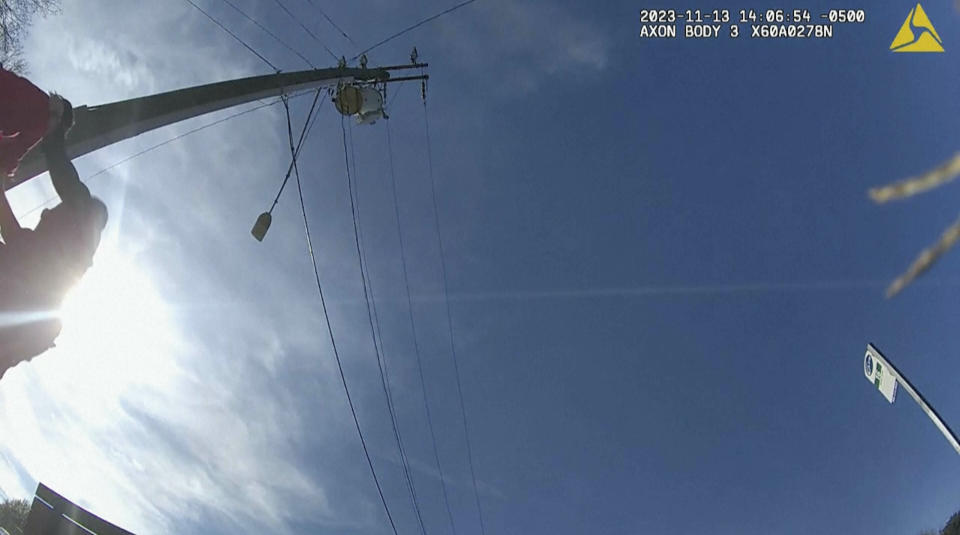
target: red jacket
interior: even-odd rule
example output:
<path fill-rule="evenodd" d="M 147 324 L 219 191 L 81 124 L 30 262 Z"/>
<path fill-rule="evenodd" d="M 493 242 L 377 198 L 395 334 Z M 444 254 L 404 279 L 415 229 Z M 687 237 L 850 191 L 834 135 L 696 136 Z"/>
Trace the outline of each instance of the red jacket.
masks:
<path fill-rule="evenodd" d="M 0 67 L 0 174 L 11 177 L 16 170 L 22 157 L 35 145 L 40 141 L 47 131 L 49 116 L 49 96 L 29 81 Z"/>

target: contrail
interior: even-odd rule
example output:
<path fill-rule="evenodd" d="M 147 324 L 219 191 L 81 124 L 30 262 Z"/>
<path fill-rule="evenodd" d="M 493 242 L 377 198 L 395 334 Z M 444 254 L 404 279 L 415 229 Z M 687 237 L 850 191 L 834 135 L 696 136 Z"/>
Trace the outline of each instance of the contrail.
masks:
<path fill-rule="evenodd" d="M 752 282 L 733 284 L 618 287 L 575 289 L 563 289 L 474 292 L 451 292 L 448 298 L 453 302 L 519 301 L 528 300 L 614 298 L 635 298 L 669 296 L 697 296 L 757 294 L 779 292 L 846 291 L 882 289 L 888 285 L 888 280 L 840 280 L 793 282 Z M 187 313 L 208 313 L 216 309 L 232 310 L 248 303 L 244 301 L 226 302 L 184 302 L 166 303 L 170 309 Z M 445 297 L 441 294 L 433 293 L 412 294 L 410 299 L 419 304 L 441 303 Z M 960 286 L 960 279 L 932 279 L 913 283 L 918 286 Z M 349 306 L 365 306 L 365 301 L 352 297 L 339 296 L 331 298 L 329 302 Z M 401 298 L 385 295 L 380 301 L 384 303 L 396 304 L 401 303 Z"/>
<path fill-rule="evenodd" d="M 450 293 L 451 301 L 466 302 L 584 298 L 629 297 L 686 296 L 711 295 L 730 295 L 754 293 L 881 289 L 888 283 L 883 280 L 835 280 L 831 281 L 789 282 L 758 282 L 734 284 L 657 286 L 618 287 L 608 288 L 539 290 Z M 415 296 L 415 300 L 422 303 L 443 300 L 442 295 L 431 294 Z M 928 285 L 960 284 L 960 281 L 927 281 Z"/>

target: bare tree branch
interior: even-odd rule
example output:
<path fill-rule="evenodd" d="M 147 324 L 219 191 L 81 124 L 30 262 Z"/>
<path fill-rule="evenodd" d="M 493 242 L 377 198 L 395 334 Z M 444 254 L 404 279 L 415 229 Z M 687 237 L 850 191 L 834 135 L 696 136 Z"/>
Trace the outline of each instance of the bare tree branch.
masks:
<path fill-rule="evenodd" d="M 868 194 L 876 203 L 884 203 L 892 200 L 906 198 L 929 190 L 952 181 L 960 174 L 960 153 L 957 153 L 952 159 L 925 174 L 918 177 L 913 177 L 885 186 L 871 189 Z"/>
<path fill-rule="evenodd" d="M 886 295 L 889 299 L 895 295 L 926 271 L 946 252 L 960 239 L 960 218 L 958 221 L 944 231 L 938 242 L 931 247 L 921 252 L 921 253 L 905 273 L 896 279 L 887 289 Z"/>
<path fill-rule="evenodd" d="M 5 46 L 0 47 L 0 67 L 6 70 L 22 75 L 27 75 L 27 64 L 22 52 L 22 48 L 19 43 L 15 43 L 9 47 Z"/>
<path fill-rule="evenodd" d="M 26 67 L 22 45 L 27 34 L 32 20 L 37 16 L 44 17 L 61 12 L 60 0 L 0 0 L 0 65 L 5 69 L 21 73 L 25 73 Z"/>

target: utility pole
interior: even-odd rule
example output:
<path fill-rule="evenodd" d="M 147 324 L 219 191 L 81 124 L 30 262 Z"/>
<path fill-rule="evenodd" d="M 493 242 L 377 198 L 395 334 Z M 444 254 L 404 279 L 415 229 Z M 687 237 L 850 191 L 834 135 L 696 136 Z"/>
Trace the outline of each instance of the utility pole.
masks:
<path fill-rule="evenodd" d="M 427 64 L 423 63 L 372 68 L 365 68 L 365 59 L 359 68 L 348 68 L 342 59 L 338 67 L 258 76 L 209 84 L 95 106 L 78 106 L 74 108 L 75 125 L 68 135 L 66 150 L 69 158 L 74 159 L 109 145 L 176 122 L 263 98 L 279 96 L 305 90 L 382 84 L 417 79 L 426 79 L 427 75 L 391 78 L 391 70 L 426 68 Z M 42 152 L 36 147 L 23 158 L 15 175 L 4 183 L 4 189 L 10 189 L 47 171 L 48 167 Z"/>

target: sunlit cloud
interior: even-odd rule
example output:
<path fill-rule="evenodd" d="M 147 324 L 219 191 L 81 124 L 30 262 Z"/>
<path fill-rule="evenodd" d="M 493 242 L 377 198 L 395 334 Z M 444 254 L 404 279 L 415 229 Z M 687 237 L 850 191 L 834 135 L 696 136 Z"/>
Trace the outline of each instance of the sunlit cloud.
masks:
<path fill-rule="evenodd" d="M 362 457 L 333 360 L 307 254 L 295 191 L 287 191 L 276 211 L 274 226 L 264 244 L 255 242 L 248 233 L 255 216 L 268 207 L 289 161 L 281 106 L 252 113 L 169 144 L 99 175 L 89 183 L 92 192 L 106 201 L 112 214 L 92 269 L 64 300 L 62 333 L 55 349 L 6 373 L 0 385 L 0 485 L 10 495 L 29 498 L 39 480 L 122 527 L 138 532 L 289 532 L 306 522 L 318 529 L 379 529 L 385 520 Z M 33 80 L 41 87 L 61 91 L 77 105 L 105 102 L 265 72 L 263 65 L 185 4 L 65 1 L 64 15 L 38 22 L 28 48 Z M 351 241 L 349 215 L 340 219 L 318 207 L 313 212 L 314 236 L 334 328 L 364 425 L 375 430 L 384 413 Z M 582 66 L 600 70 L 606 62 L 606 45 L 593 28 L 556 9 L 498 6 L 482 12 L 483 32 L 495 31 L 495 17 L 506 16 L 514 28 L 531 26 L 544 37 L 550 24 L 568 28 L 559 61 L 550 56 L 551 43 L 525 38 L 519 46 L 535 61 L 538 77 Z M 305 182 L 308 199 L 333 204 L 346 200 L 340 145 L 312 140 Z M 75 161 L 84 178 L 132 154 L 231 112 L 218 112 L 128 140 Z M 48 179 L 41 178 L 11 193 L 15 210 L 22 214 L 53 195 Z M 396 451 L 389 442 L 370 446 L 388 475 Z M 35 211 L 23 223 L 33 226 L 41 213 Z M 395 384 L 412 387 L 401 373 Z"/>
<path fill-rule="evenodd" d="M 269 259 L 302 254 L 301 236 L 276 232 L 251 264 L 248 227 L 263 194 L 239 185 L 274 177 L 283 166 L 283 139 L 273 133 L 283 125 L 275 110 L 264 110 L 244 128 L 220 127 L 117 168 L 91 182 L 91 191 L 107 201 L 112 215 L 92 269 L 64 300 L 63 331 L 53 350 L 8 372 L 0 386 L 0 436 L 0 485 L 11 495 L 29 497 L 39 480 L 124 527 L 138 532 L 180 532 L 212 521 L 221 530 L 286 532 L 290 523 L 306 517 L 323 525 L 357 525 L 356 512 L 368 507 L 362 491 L 348 490 L 331 499 L 325 488 L 338 478 L 332 466 L 322 479 L 315 470 L 302 470 L 309 447 L 328 446 L 331 460 L 339 457 L 337 441 L 326 432 L 342 433 L 343 410 L 314 418 L 317 430 L 302 422 L 303 407 L 336 405 L 343 394 L 325 383 L 330 362 L 315 354 L 323 338 L 316 336 L 317 308 L 303 301 L 302 279 L 290 279 L 288 263 Z M 33 77 L 41 87 L 57 88 L 78 104 L 102 102 L 250 74 L 250 63 L 210 28 L 171 42 L 168 27 L 180 21 L 193 28 L 191 13 L 162 4 L 67 4 L 63 16 L 38 22 L 32 50 Z M 178 125 L 98 152 L 76 162 L 83 177 L 130 153 L 130 146 L 187 131 L 190 125 Z M 44 178 L 10 196 L 18 214 L 49 198 L 52 191 Z M 317 378 L 305 401 L 279 381 L 292 367 Z M 260 292 L 262 280 L 275 281 L 267 293 Z M 37 36 L 56 34 L 58 46 Z M 309 274 L 307 265 L 300 263 L 294 273 Z M 23 221 L 35 225 L 39 210 Z"/>

